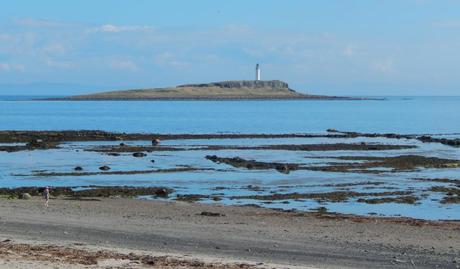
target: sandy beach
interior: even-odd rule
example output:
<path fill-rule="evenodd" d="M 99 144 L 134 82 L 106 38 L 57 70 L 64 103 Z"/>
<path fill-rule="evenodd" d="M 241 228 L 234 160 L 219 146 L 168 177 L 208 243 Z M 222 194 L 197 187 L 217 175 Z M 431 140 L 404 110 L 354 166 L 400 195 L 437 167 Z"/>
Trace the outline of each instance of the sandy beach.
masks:
<path fill-rule="evenodd" d="M 0 268 L 63 268 L 118 268 L 296 268 L 457 268 L 460 256 L 460 222 L 433 222 L 409 219 L 360 217 L 328 214 L 285 212 L 248 206 L 244 207 L 209 205 L 180 202 L 152 201 L 118 198 L 79 200 L 68 200 L 61 198 L 51 200 L 49 208 L 44 208 L 40 199 L 35 197 L 30 200 L 2 199 L 0 206 Z M 165 262 L 154 264 L 142 263 L 142 255 L 153 257 L 169 257 Z M 70 251 L 83 250 L 71 257 L 51 251 L 53 246 Z M 131 261 L 120 254 L 137 253 Z M 171 260 L 181 260 L 181 265 L 175 264 Z M 102 255 L 100 249 L 112 253 Z"/>

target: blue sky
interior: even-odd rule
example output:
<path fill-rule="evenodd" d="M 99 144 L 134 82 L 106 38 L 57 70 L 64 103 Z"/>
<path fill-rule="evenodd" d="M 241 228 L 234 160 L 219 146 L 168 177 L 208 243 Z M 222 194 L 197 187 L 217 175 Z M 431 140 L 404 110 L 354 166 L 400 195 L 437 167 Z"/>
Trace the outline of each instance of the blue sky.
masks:
<path fill-rule="evenodd" d="M 460 95 L 460 1 L 400 0 L 375 1 L 365 0 L 358 1 L 256 0 L 176 0 L 160 1 L 82 0 L 76 1 L 46 0 L 34 1 L 16 0 L 3 2 L 0 11 L 0 95 L 29 94 L 72 94 L 112 89 L 159 87 L 190 83 L 253 78 L 255 63 L 262 65 L 262 79 L 282 79 L 299 91 L 321 94 L 350 95 Z"/>

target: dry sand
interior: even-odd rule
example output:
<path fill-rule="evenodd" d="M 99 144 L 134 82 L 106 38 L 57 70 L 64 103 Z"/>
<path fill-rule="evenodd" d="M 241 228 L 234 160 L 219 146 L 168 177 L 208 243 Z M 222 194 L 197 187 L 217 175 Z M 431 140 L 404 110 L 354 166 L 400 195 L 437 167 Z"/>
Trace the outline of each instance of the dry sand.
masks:
<path fill-rule="evenodd" d="M 195 204 L 176 202 L 150 201 L 116 198 L 97 201 L 80 201 L 59 199 L 51 200 L 49 209 L 44 208 L 41 200 L 35 198 L 31 200 L 0 200 L 0 240 L 13 240 L 0 243 L 0 268 L 212 268 L 297 268 L 458 268 L 460 260 L 460 222 L 431 222 L 403 219 L 378 218 L 292 213 L 259 208 Z M 158 264 L 142 263 L 142 257 L 152 257 Z M 218 213 L 219 216 L 210 216 L 202 212 Z M 81 263 L 88 260 L 96 261 L 91 264 Z M 69 253 L 73 253 L 74 259 L 67 258 Z M 122 256 L 132 252 L 134 256 Z M 62 253 L 55 249 L 65 249 Z"/>

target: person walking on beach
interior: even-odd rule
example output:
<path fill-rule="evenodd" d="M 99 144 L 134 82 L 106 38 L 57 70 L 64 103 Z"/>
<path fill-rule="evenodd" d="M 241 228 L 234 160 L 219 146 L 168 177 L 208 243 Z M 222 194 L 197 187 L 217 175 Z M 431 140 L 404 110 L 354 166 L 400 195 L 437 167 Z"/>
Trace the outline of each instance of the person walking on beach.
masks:
<path fill-rule="evenodd" d="M 50 195 L 50 189 L 47 185 L 47 188 L 46 186 L 43 193 L 43 197 L 45 201 L 44 203 L 45 207 L 49 207 L 48 206 Z"/>

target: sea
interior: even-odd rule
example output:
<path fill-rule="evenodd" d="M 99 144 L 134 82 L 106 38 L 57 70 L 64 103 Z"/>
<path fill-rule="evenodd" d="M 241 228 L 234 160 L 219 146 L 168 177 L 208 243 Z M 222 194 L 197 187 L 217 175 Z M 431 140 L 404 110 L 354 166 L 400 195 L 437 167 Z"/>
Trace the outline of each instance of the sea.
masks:
<path fill-rule="evenodd" d="M 121 132 L 193 133 L 289 133 L 322 132 L 329 128 L 347 131 L 368 132 L 390 132 L 406 134 L 417 133 L 460 133 L 460 97 L 384 97 L 384 100 L 354 101 L 335 100 L 331 101 L 310 101 L 306 100 L 284 101 L 107 101 L 84 102 L 58 101 L 32 101 L 41 97 L 35 96 L 0 96 L 0 130 L 54 130 L 77 129 L 97 129 Z"/>
<path fill-rule="evenodd" d="M 314 211 L 319 208 L 332 212 L 363 215 L 398 216 L 437 220 L 460 220 L 460 205 L 453 203 L 441 203 L 444 194 L 428 191 L 432 186 L 459 187 L 448 183 L 413 180 L 439 178 L 460 179 L 460 168 L 438 169 L 420 169 L 410 172 L 386 172 L 373 174 L 308 171 L 294 171 L 288 174 L 265 170 L 251 170 L 213 163 L 205 159 L 205 155 L 214 154 L 224 157 L 242 157 L 259 161 L 272 161 L 305 164 L 333 162 L 336 156 L 394 156 L 411 154 L 460 160 L 460 149 L 436 143 L 424 143 L 414 140 L 402 140 L 378 138 L 331 139 L 323 138 L 281 138 L 277 139 L 230 139 L 166 141 L 161 145 L 194 147 L 202 145 L 254 145 L 332 143 L 378 143 L 415 145 L 416 149 L 365 152 L 351 151 L 316 152 L 288 151 L 244 151 L 228 150 L 216 152 L 199 151 L 153 152 L 143 159 L 134 158 L 129 155 L 109 156 L 96 152 L 85 151 L 87 147 L 113 144 L 118 142 L 81 142 L 65 143 L 58 149 L 8 153 L 0 151 L 0 187 L 41 186 L 68 186 L 81 187 L 93 185 L 104 186 L 161 186 L 173 188 L 175 192 L 171 199 L 178 195 L 199 194 L 220 199 L 202 199 L 201 202 L 240 205 L 254 205 L 285 210 Z M 380 97 L 376 100 L 308 100 L 258 101 L 41 101 L 42 96 L 0 96 L 0 130 L 100 130 L 116 132 L 129 132 L 172 134 L 211 134 L 220 133 L 243 134 L 278 134 L 297 133 L 324 134 L 331 128 L 344 131 L 375 133 L 422 134 L 450 138 L 460 137 L 460 97 Z M 234 198 L 239 196 L 264 195 L 276 193 L 305 193 L 341 191 L 376 192 L 389 190 L 413 191 L 418 200 L 415 204 L 386 203 L 380 204 L 361 203 L 353 198 L 340 202 L 322 201 L 307 199 L 293 199 L 270 201 Z M 108 165 L 114 170 L 167 169 L 181 167 L 193 167 L 204 168 L 199 171 L 142 175 L 38 176 L 37 171 L 71 173 L 76 165 L 82 165 L 86 171 L 98 171 L 99 165 Z M 148 144 L 148 141 L 125 141 L 128 145 Z M 365 185 L 367 183 L 376 181 L 376 185 Z M 153 197 L 138 197 L 142 199 L 156 199 Z"/>

